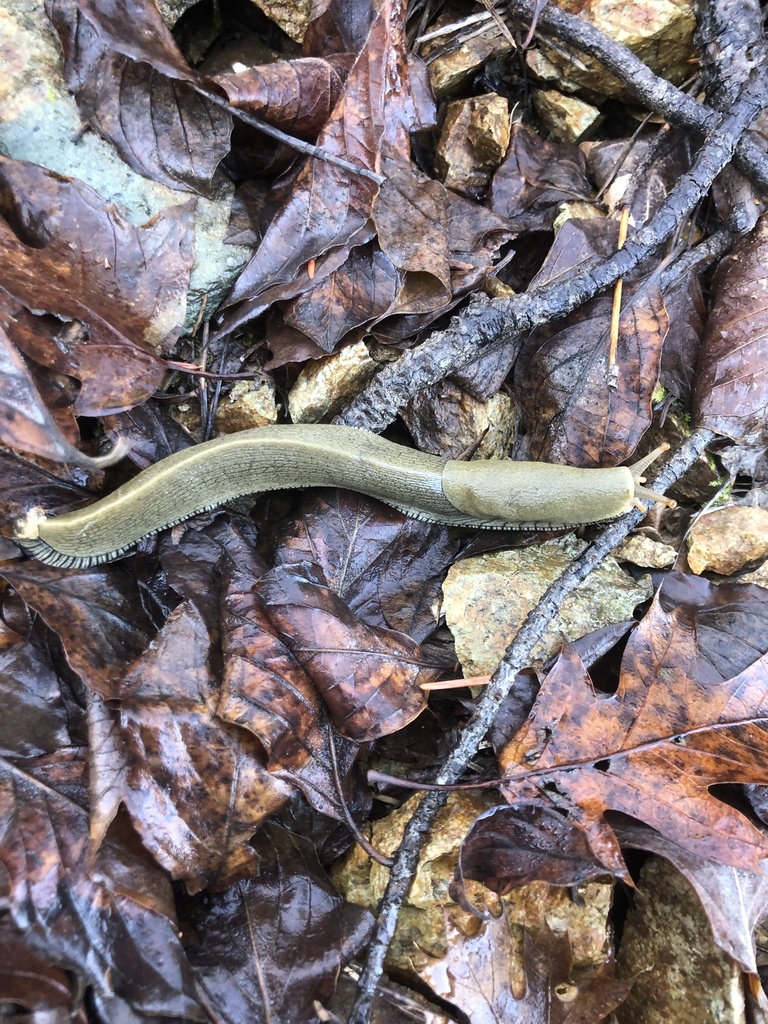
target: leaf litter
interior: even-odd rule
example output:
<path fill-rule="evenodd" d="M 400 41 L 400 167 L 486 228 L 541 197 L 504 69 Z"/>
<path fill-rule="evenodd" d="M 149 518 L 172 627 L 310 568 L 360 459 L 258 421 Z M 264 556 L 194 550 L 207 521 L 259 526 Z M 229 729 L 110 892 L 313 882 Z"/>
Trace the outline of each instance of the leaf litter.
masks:
<path fill-rule="evenodd" d="M 367 766 L 427 784 L 477 697 L 427 696 L 421 685 L 461 671 L 440 613 L 441 585 L 450 563 L 470 549 L 467 536 L 413 520 L 355 495 L 323 492 L 205 515 L 144 545 L 131 560 L 91 570 L 63 571 L 25 561 L 4 540 L 0 757 L 0 861 L 3 865 L 0 1004 L 14 1015 L 59 1012 L 76 1021 L 328 1020 L 348 966 L 365 957 L 372 917 L 332 887 L 327 869 L 403 796 L 399 788 L 366 783 Z M 513 124 L 511 145 L 484 198 L 452 191 L 433 175 L 429 138 L 441 122 L 428 80 L 445 54 L 426 64 L 408 44 L 407 13 L 401 2 L 330 4 L 308 23 L 302 49 L 284 39 L 276 62 L 209 74 L 190 65 L 150 0 L 47 0 L 46 10 L 64 49 L 64 75 L 86 125 L 110 141 L 127 165 L 178 193 L 177 204 L 143 224 L 110 205 L 91 186 L 10 154 L 0 162 L 0 322 L 2 463 L 7 525 L 34 505 L 67 512 L 134 471 L 103 464 L 100 434 L 129 437 L 138 469 L 187 444 L 183 405 L 217 400 L 226 374 L 207 389 L 211 365 L 261 374 L 266 363 L 282 393 L 289 393 L 301 364 L 366 338 L 380 359 L 394 361 L 465 299 L 568 283 L 575 271 L 616 251 L 613 210 L 629 205 L 637 229 L 654 215 L 693 160 L 687 134 L 654 141 L 649 129 L 615 182 L 616 142 L 577 145 L 528 113 Z M 497 802 L 477 817 L 461 844 L 452 894 L 469 906 L 471 882 L 499 895 L 541 881 L 560 889 L 610 877 L 634 885 L 634 850 L 663 857 L 692 882 L 720 946 L 750 975 L 758 970 L 752 933 L 766 914 L 766 591 L 760 586 L 705 582 L 684 572 L 670 574 L 630 635 L 588 670 L 570 648 L 534 683 L 523 679 L 465 779 L 489 785 Z M 625 280 L 619 319 L 606 292 L 522 338 L 503 339 L 453 378 L 452 403 L 487 403 L 504 389 L 518 410 L 516 456 L 599 466 L 618 464 L 665 429 L 656 405 L 658 381 L 691 408 L 694 424 L 728 438 L 735 449 L 765 445 L 766 357 L 761 324 L 765 219 L 734 244 L 669 276 L 674 247 Z M 574 962 L 575 935 L 510 925 L 503 912 L 469 932 L 453 933 L 421 984 L 432 1001 L 414 1004 L 425 1021 L 446 1010 L 456 1019 L 596 1021 L 619 1008 L 633 980 L 616 976 L 612 948 L 588 971 Z M 230 179 L 239 188 L 231 238 L 253 243 L 253 255 L 210 324 L 200 365 L 184 313 L 194 255 L 193 209 Z M 238 118 L 241 110 L 320 148 L 297 156 Z M 480 417 L 456 415 L 452 451 L 473 452 L 481 442 Z M 716 209 L 702 210 L 679 229 L 691 238 L 713 238 L 721 226 Z M 679 547 L 687 520 L 668 514 L 646 526 Z M 443 378 L 461 361 L 448 347 L 436 357 Z M 324 155 L 350 160 L 366 173 L 353 174 Z M 561 218 L 575 202 L 592 219 Z M 607 354 L 617 331 L 616 378 Z M 713 279 L 700 273 L 725 252 Z M 727 221 L 727 189 L 716 197 Z"/>

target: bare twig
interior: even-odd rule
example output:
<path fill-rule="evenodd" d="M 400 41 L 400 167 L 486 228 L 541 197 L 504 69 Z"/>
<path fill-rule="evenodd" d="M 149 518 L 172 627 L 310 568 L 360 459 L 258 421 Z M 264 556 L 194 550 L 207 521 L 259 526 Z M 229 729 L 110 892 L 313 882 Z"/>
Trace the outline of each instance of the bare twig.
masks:
<path fill-rule="evenodd" d="M 256 118 L 217 95 L 210 90 L 194 83 L 190 83 L 196 91 L 208 101 L 225 110 L 235 117 L 257 130 L 297 151 L 325 162 L 362 177 L 366 178 L 379 185 L 384 184 L 384 177 L 362 166 L 333 155 L 323 148 L 289 135 L 271 125 Z"/>

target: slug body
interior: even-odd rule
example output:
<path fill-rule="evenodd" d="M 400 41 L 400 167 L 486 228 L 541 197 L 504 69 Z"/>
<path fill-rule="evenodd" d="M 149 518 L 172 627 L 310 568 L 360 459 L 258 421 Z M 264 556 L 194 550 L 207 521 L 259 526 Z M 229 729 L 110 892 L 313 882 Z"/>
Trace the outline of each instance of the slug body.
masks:
<path fill-rule="evenodd" d="M 333 425 L 277 425 L 242 431 L 178 452 L 144 471 L 110 495 L 81 510 L 52 518 L 35 508 L 16 524 L 15 538 L 34 558 L 61 567 L 89 567 L 121 556 L 141 540 L 202 511 L 247 494 L 285 488 L 328 486 L 350 489 L 381 500 L 416 518 L 457 526 L 501 528 L 560 528 L 613 519 L 630 509 L 638 494 L 658 498 L 638 487 L 639 474 L 649 459 L 632 468 L 587 469 L 511 461 L 450 461 L 403 447 L 361 430 Z"/>

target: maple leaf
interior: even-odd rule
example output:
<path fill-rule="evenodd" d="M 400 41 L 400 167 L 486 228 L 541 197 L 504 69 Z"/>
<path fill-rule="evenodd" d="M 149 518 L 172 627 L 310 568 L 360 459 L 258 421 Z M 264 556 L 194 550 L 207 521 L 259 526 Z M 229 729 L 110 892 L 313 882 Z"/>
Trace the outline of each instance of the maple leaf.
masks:
<path fill-rule="evenodd" d="M 617 838 L 604 815 L 615 810 L 642 821 L 688 851 L 709 860 L 752 871 L 763 871 L 768 853 L 768 838 L 739 811 L 710 792 L 710 787 L 721 784 L 765 782 L 768 777 L 768 654 L 727 680 L 698 652 L 696 618 L 690 609 L 678 608 L 666 613 L 657 599 L 627 645 L 618 690 L 613 696 L 599 696 L 577 654 L 567 648 L 544 683 L 526 724 L 501 752 L 504 795 L 511 804 L 545 802 L 554 805 L 585 833 L 593 853 L 610 871 L 628 878 Z"/>

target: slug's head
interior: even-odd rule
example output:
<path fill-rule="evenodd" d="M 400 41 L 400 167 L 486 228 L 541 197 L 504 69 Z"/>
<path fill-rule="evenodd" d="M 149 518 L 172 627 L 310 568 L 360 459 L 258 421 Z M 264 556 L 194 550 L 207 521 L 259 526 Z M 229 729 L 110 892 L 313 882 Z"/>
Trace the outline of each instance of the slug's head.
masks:
<path fill-rule="evenodd" d="M 540 463 L 501 461 L 452 462 L 446 464 L 442 479 L 444 496 L 460 511 L 473 518 L 478 525 L 502 525 L 514 528 L 564 528 L 611 520 L 629 511 L 642 498 L 674 503 L 640 486 L 642 472 L 657 455 L 658 450 L 632 467 L 588 469 Z"/>

